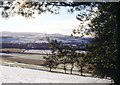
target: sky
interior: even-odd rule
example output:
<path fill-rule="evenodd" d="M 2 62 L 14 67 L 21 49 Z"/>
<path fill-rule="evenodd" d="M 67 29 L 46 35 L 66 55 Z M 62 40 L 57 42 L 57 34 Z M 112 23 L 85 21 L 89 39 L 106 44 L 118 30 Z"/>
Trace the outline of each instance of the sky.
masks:
<path fill-rule="evenodd" d="M 73 29 L 77 27 L 78 27 L 78 26 L 80 23 L 80 21 L 76 19 L 76 17 L 79 12 L 77 11 L 73 13 L 69 13 L 67 12 L 67 8 L 61 8 L 60 12 L 61 13 L 56 15 L 54 14 L 48 13 L 44 13 L 40 15 L 34 17 L 36 18 L 32 19 L 27 19 L 21 16 L 16 15 L 16 16 L 6 19 L 4 19 L 0 17 L 0 31 L 4 31 L 17 32 L 32 32 L 47 33 L 49 34 L 58 33 L 66 35 L 70 35 L 71 34 Z"/>

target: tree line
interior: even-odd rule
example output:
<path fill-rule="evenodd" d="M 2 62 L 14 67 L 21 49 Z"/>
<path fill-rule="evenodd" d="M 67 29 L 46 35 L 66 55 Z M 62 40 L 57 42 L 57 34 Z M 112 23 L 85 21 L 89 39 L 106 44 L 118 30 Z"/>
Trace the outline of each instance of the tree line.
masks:
<path fill-rule="evenodd" d="M 68 64 L 72 65 L 70 67 L 70 72 L 72 75 L 73 71 L 73 69 L 76 65 L 81 73 L 82 76 L 83 74 L 83 69 L 85 66 L 86 64 L 87 66 L 87 57 L 85 52 L 77 52 L 72 45 L 65 45 L 61 42 L 59 42 L 56 40 L 50 40 L 49 38 L 49 43 L 52 53 L 52 55 L 47 56 L 49 57 L 44 57 L 44 58 L 46 61 L 46 66 L 48 66 L 51 72 L 53 68 L 54 69 L 57 68 L 58 65 L 63 64 L 63 67 L 65 74 L 67 70 L 67 64 Z"/>

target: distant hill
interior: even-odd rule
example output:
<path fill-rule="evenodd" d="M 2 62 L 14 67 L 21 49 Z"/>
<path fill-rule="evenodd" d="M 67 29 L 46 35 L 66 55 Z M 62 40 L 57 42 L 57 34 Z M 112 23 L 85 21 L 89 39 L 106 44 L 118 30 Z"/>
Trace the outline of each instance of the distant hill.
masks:
<path fill-rule="evenodd" d="M 47 41 L 46 37 L 49 37 L 51 39 L 55 39 L 59 41 L 62 41 L 64 43 L 86 43 L 86 44 L 91 42 L 92 40 L 93 39 L 89 37 L 85 38 L 75 37 L 66 35 L 58 34 L 59 33 L 51 34 L 37 33 L 27 32 L 0 32 L 1 36 L 0 37 L 0 42 L 3 43 L 12 43 L 10 42 L 18 43 L 47 43 Z"/>

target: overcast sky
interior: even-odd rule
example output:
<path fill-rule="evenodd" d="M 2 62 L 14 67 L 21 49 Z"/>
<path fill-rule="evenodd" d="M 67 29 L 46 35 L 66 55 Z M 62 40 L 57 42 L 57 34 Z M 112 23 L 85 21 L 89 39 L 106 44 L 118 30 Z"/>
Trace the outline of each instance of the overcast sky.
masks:
<path fill-rule="evenodd" d="M 17 32 L 33 32 L 48 33 L 50 34 L 55 33 L 59 33 L 67 35 L 69 35 L 73 32 L 71 31 L 80 24 L 79 20 L 76 19 L 76 15 L 80 12 L 75 12 L 71 14 L 72 13 L 67 13 L 67 9 L 66 8 L 62 8 L 60 12 L 60 14 L 56 15 L 55 14 L 45 13 L 38 16 L 37 15 L 35 19 L 27 19 L 21 16 L 15 16 L 11 18 L 7 19 L 4 19 L 0 17 L 0 31 L 4 31 Z"/>

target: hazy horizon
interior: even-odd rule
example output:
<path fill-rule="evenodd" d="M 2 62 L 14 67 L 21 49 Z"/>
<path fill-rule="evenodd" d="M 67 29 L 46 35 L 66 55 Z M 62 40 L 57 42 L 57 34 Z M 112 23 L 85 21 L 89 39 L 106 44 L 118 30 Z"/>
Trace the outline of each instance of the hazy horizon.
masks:
<path fill-rule="evenodd" d="M 17 32 L 33 32 L 46 33 L 51 34 L 58 33 L 66 35 L 70 35 L 71 34 L 73 29 L 77 27 L 79 25 L 80 21 L 76 19 L 76 17 L 78 13 L 78 11 L 77 11 L 73 13 L 67 13 L 67 8 L 64 8 L 64 7 L 60 9 L 60 14 L 51 14 L 47 12 L 48 13 L 44 13 L 40 15 L 35 15 L 35 18 L 34 19 L 30 18 L 32 19 L 27 19 L 24 17 L 17 15 L 16 15 L 13 17 L 7 18 L 9 19 L 2 19 L 4 18 L 0 17 L 0 24 L 1 28 L 0 31 L 4 31 Z"/>

